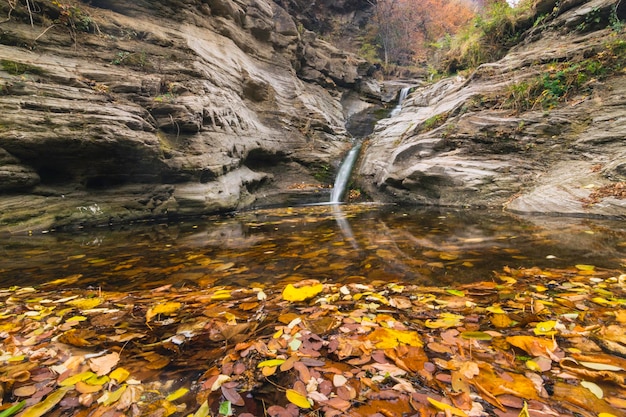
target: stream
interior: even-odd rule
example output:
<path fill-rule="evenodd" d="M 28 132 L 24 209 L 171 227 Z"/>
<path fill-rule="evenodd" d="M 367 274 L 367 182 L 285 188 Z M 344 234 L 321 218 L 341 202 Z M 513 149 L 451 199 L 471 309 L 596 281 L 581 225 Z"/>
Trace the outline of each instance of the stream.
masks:
<path fill-rule="evenodd" d="M 51 283 L 58 287 L 99 288 L 110 290 L 132 290 L 151 289 L 166 284 L 204 288 L 219 285 L 248 285 L 252 283 L 311 278 L 327 282 L 347 282 L 398 281 L 441 286 L 491 279 L 494 272 L 506 267 L 539 267 L 566 268 L 578 264 L 591 264 L 599 267 L 618 268 L 626 264 L 626 228 L 623 222 L 593 219 L 541 217 L 523 218 L 500 212 L 478 211 L 430 210 L 371 204 L 344 204 L 266 209 L 173 224 L 137 224 L 115 229 L 103 228 L 71 233 L 59 232 L 29 236 L 10 236 L 0 241 L 0 285 L 4 287 L 46 285 Z"/>

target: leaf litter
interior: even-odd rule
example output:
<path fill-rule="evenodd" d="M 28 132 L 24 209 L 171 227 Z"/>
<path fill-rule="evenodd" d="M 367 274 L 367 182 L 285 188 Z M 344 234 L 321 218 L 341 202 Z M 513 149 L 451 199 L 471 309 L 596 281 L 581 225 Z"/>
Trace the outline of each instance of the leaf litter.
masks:
<path fill-rule="evenodd" d="M 483 281 L 448 289 L 379 281 L 341 284 L 285 277 L 281 282 L 248 287 L 178 288 L 167 285 L 151 291 L 126 292 L 14 287 L 0 290 L 0 386 L 3 395 L 0 416 L 189 416 L 404 416 L 487 416 L 510 417 L 560 416 L 626 416 L 626 273 L 578 264 L 569 269 L 505 268 Z"/>

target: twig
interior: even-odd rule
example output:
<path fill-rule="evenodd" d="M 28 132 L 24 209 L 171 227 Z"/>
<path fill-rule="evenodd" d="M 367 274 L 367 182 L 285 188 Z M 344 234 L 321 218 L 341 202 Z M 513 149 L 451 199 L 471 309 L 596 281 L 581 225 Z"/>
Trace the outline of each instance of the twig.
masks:
<path fill-rule="evenodd" d="M 35 38 L 33 42 L 35 42 L 41 37 L 49 30 L 56 26 L 56 24 L 53 24 L 47 28 L 40 34 Z"/>
<path fill-rule="evenodd" d="M 3 23 L 9 22 L 11 19 L 11 12 L 15 10 L 16 4 L 10 0 L 7 0 L 8 3 L 10 8 L 6 19 L 0 22 L 0 24 Z"/>
<path fill-rule="evenodd" d="M 31 26 L 32 27 L 34 27 L 34 23 L 33 19 L 32 12 L 30 4 L 30 0 L 26 0 L 27 9 L 28 9 Z"/>

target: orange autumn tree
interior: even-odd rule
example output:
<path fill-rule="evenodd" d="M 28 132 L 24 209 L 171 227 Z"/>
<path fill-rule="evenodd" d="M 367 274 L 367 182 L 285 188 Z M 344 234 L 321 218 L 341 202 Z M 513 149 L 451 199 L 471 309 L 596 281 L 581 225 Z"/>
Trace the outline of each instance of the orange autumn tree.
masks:
<path fill-rule="evenodd" d="M 374 10 L 373 22 L 374 26 L 374 32 L 385 66 L 390 64 L 409 65 L 424 59 L 429 45 L 447 34 L 453 34 L 473 17 L 475 6 L 467 0 L 369 0 Z"/>

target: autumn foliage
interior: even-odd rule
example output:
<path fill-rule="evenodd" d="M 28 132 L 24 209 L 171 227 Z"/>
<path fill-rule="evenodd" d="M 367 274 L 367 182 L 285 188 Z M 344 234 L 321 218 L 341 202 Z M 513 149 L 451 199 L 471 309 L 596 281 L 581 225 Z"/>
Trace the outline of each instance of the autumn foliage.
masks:
<path fill-rule="evenodd" d="M 471 3 L 461 0 L 370 0 L 374 7 L 373 26 L 373 31 L 385 65 L 393 64 L 408 65 L 422 60 L 427 56 L 428 45 L 446 35 L 455 33 L 474 16 L 474 8 Z"/>

